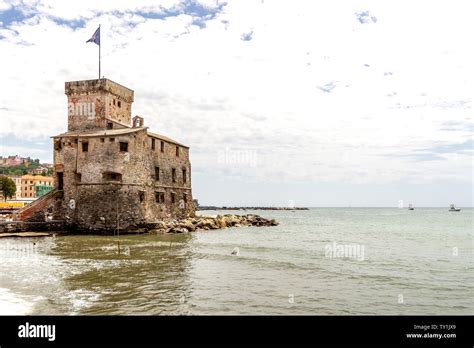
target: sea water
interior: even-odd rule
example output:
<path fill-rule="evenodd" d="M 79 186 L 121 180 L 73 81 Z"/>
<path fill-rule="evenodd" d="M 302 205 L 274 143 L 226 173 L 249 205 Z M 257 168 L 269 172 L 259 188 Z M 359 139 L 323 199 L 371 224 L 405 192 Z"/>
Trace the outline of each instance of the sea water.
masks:
<path fill-rule="evenodd" d="M 253 213 L 278 220 L 281 225 L 274 227 L 241 227 L 172 235 L 74 236 L 61 236 L 41 238 L 0 238 L 0 314 L 38 314 L 93 315 L 226 314 L 316 315 L 409 314 L 474 314 L 473 229 L 473 209 L 464 209 L 460 212 L 448 212 L 447 208 L 417 208 L 412 211 L 394 208 L 315 208 L 305 211 L 202 211 L 201 215 Z M 238 255 L 231 255 L 236 246 L 239 251 Z"/>

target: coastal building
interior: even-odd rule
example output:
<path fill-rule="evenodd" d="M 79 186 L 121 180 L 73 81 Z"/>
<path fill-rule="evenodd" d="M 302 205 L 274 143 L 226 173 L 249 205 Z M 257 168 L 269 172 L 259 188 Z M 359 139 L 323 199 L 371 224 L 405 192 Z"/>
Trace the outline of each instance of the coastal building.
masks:
<path fill-rule="evenodd" d="M 38 184 L 40 185 L 35 185 L 35 189 L 36 197 L 40 197 L 44 195 L 53 190 L 54 186 L 51 184 Z"/>
<path fill-rule="evenodd" d="M 13 166 L 17 166 L 23 164 L 27 165 L 29 163 L 28 160 L 17 155 L 13 156 L 8 156 L 6 157 L 0 156 L 0 166 L 7 166 L 5 167 Z"/>
<path fill-rule="evenodd" d="M 29 174 L 34 175 L 39 175 L 43 174 L 44 168 L 40 167 L 35 167 L 37 168 L 33 168 L 28 171 Z"/>
<path fill-rule="evenodd" d="M 134 91 L 110 80 L 102 79 L 66 82 L 65 93 L 68 98 L 68 128 L 67 132 L 54 136 L 54 161 L 55 193 L 54 215 L 81 230 L 93 230 L 132 229 L 168 218 L 182 218 L 194 215 L 195 208 L 193 203 L 191 187 L 191 166 L 189 158 L 189 147 L 173 139 L 150 131 L 140 116 L 131 117 L 131 109 L 134 98 Z"/>
<path fill-rule="evenodd" d="M 49 190 L 53 190 L 54 178 L 40 175 L 24 175 L 20 177 L 21 197 L 24 198 L 38 198 L 40 193 L 43 193 L 46 189 L 44 188 L 38 191 L 37 190 L 37 186 L 48 186 Z M 18 193 L 18 187 L 17 190 Z"/>
<path fill-rule="evenodd" d="M 13 177 L 10 177 L 15 183 L 16 188 L 15 199 L 19 199 L 22 198 L 21 193 L 21 177 L 17 176 Z"/>

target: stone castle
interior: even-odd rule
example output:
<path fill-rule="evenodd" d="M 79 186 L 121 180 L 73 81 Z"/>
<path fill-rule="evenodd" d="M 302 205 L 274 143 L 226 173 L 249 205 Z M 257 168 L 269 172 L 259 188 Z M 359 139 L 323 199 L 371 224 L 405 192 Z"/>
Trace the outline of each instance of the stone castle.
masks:
<path fill-rule="evenodd" d="M 169 218 L 179 219 L 194 216 L 195 208 L 192 197 L 191 184 L 191 166 L 189 158 L 189 147 L 165 136 L 150 132 L 142 117 L 131 117 L 131 109 L 134 98 L 134 91 L 108 79 L 101 79 L 66 82 L 65 93 L 68 98 L 68 132 L 54 136 L 54 159 L 55 193 L 54 213 L 55 219 L 65 220 L 68 224 L 80 230 L 132 230 Z"/>

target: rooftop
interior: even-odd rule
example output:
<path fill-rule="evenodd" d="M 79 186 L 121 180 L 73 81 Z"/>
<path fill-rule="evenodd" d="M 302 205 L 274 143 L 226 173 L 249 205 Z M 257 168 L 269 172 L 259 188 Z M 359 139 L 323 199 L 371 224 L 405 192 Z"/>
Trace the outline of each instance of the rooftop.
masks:
<path fill-rule="evenodd" d="M 71 131 L 60 134 L 52 137 L 52 138 L 65 137 L 95 137 L 110 136 L 123 135 L 137 132 L 142 131 L 147 129 L 147 127 L 139 127 L 135 128 L 127 128 L 107 130 L 84 131 Z"/>
<path fill-rule="evenodd" d="M 182 146 L 186 148 L 190 148 L 189 147 L 178 142 L 168 137 L 155 133 L 154 133 L 147 131 L 147 134 L 152 137 L 162 140 Z"/>
<path fill-rule="evenodd" d="M 53 181 L 53 178 L 51 177 L 39 175 L 24 175 L 20 177 L 22 178 L 20 179 L 30 180 L 34 179 L 35 180 L 40 180 Z"/>
<path fill-rule="evenodd" d="M 108 79 L 103 78 L 101 79 L 85 80 L 65 82 L 65 94 L 70 95 L 88 93 L 95 91 L 104 91 L 115 94 L 115 95 L 119 95 L 129 102 L 133 102 L 134 98 L 134 91 L 120 84 Z"/>
<path fill-rule="evenodd" d="M 62 137 L 66 138 L 87 137 L 94 137 L 115 136 L 124 135 L 146 130 L 148 135 L 152 137 L 187 148 L 189 147 L 174 140 L 168 137 L 155 133 L 149 132 L 147 127 L 139 127 L 135 128 L 129 128 L 106 130 L 99 130 L 87 132 L 72 131 L 63 133 L 52 137 L 53 138 L 58 138 Z"/>

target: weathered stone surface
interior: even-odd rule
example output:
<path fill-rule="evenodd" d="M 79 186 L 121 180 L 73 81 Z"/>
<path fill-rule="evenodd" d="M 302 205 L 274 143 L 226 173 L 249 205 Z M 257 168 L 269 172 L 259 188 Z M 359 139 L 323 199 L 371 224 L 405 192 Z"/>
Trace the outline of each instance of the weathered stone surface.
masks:
<path fill-rule="evenodd" d="M 277 226 L 278 222 L 273 219 L 267 219 L 257 215 L 232 215 L 228 214 L 228 215 L 212 217 L 203 216 L 190 219 L 186 219 L 181 221 L 171 220 L 162 222 L 168 227 L 168 233 L 184 233 L 183 228 L 190 232 L 202 230 L 212 230 L 230 227 L 257 226 L 257 227 L 270 226 Z"/>
<path fill-rule="evenodd" d="M 191 165 L 189 159 L 189 148 L 167 137 L 152 133 L 143 124 L 131 126 L 131 104 L 134 98 L 133 91 L 107 79 L 76 81 L 66 83 L 66 93 L 68 97 L 69 106 L 96 104 L 96 111 L 88 115 L 76 115 L 77 108 L 73 107 L 68 119 L 68 132 L 54 137 L 54 164 L 56 180 L 56 189 L 63 192 L 62 198 L 58 196 L 54 211 L 55 217 L 65 220 L 70 228 L 89 233 L 109 233 L 115 230 L 135 231 L 157 221 L 171 218 L 182 219 L 194 216 L 195 208 L 192 198 L 191 183 Z M 58 188 L 61 177 L 63 185 Z M 155 229 L 163 228 L 158 225 Z"/>
<path fill-rule="evenodd" d="M 13 221 L 15 222 L 0 222 L 0 233 L 17 233 L 21 232 L 44 231 L 65 231 L 65 225 L 63 221 L 36 222 Z"/>
<path fill-rule="evenodd" d="M 190 232 L 194 232 L 196 230 L 196 226 L 191 222 L 186 220 L 186 221 L 180 224 L 180 227 L 185 228 Z"/>
<path fill-rule="evenodd" d="M 65 92 L 68 97 L 68 130 L 72 131 L 75 130 L 94 129 L 98 127 L 106 128 L 107 119 L 113 120 L 124 127 L 130 124 L 131 120 L 131 106 L 134 99 L 134 92 L 126 87 L 107 79 L 98 79 L 94 80 L 90 80 L 66 82 L 65 87 Z"/>
<path fill-rule="evenodd" d="M 268 219 L 255 215 L 229 215 L 219 216 L 213 217 L 204 216 L 182 219 L 183 220 L 171 219 L 167 219 L 145 224 L 142 226 L 119 230 L 120 234 L 134 234 L 147 233 L 154 234 L 177 233 L 184 233 L 218 229 L 230 227 L 234 227 L 255 226 L 259 227 L 268 226 L 277 226 L 278 222 L 273 219 Z M 58 231 L 62 233 L 71 232 L 77 232 L 73 226 L 69 226 L 62 221 L 38 222 L 24 222 L 18 221 L 16 222 L 4 222 L 0 223 L 0 233 L 16 233 L 30 231 Z M 90 227 L 89 229 L 79 231 L 94 234 L 109 234 L 116 233 L 115 229 L 106 230 L 99 228 Z"/>
<path fill-rule="evenodd" d="M 163 234 L 167 233 L 167 229 L 152 229 L 148 231 L 150 232 L 148 233 L 153 234 Z"/>
<path fill-rule="evenodd" d="M 186 228 L 182 227 L 173 227 L 171 228 L 170 228 L 168 233 L 188 233 L 188 230 Z"/>

